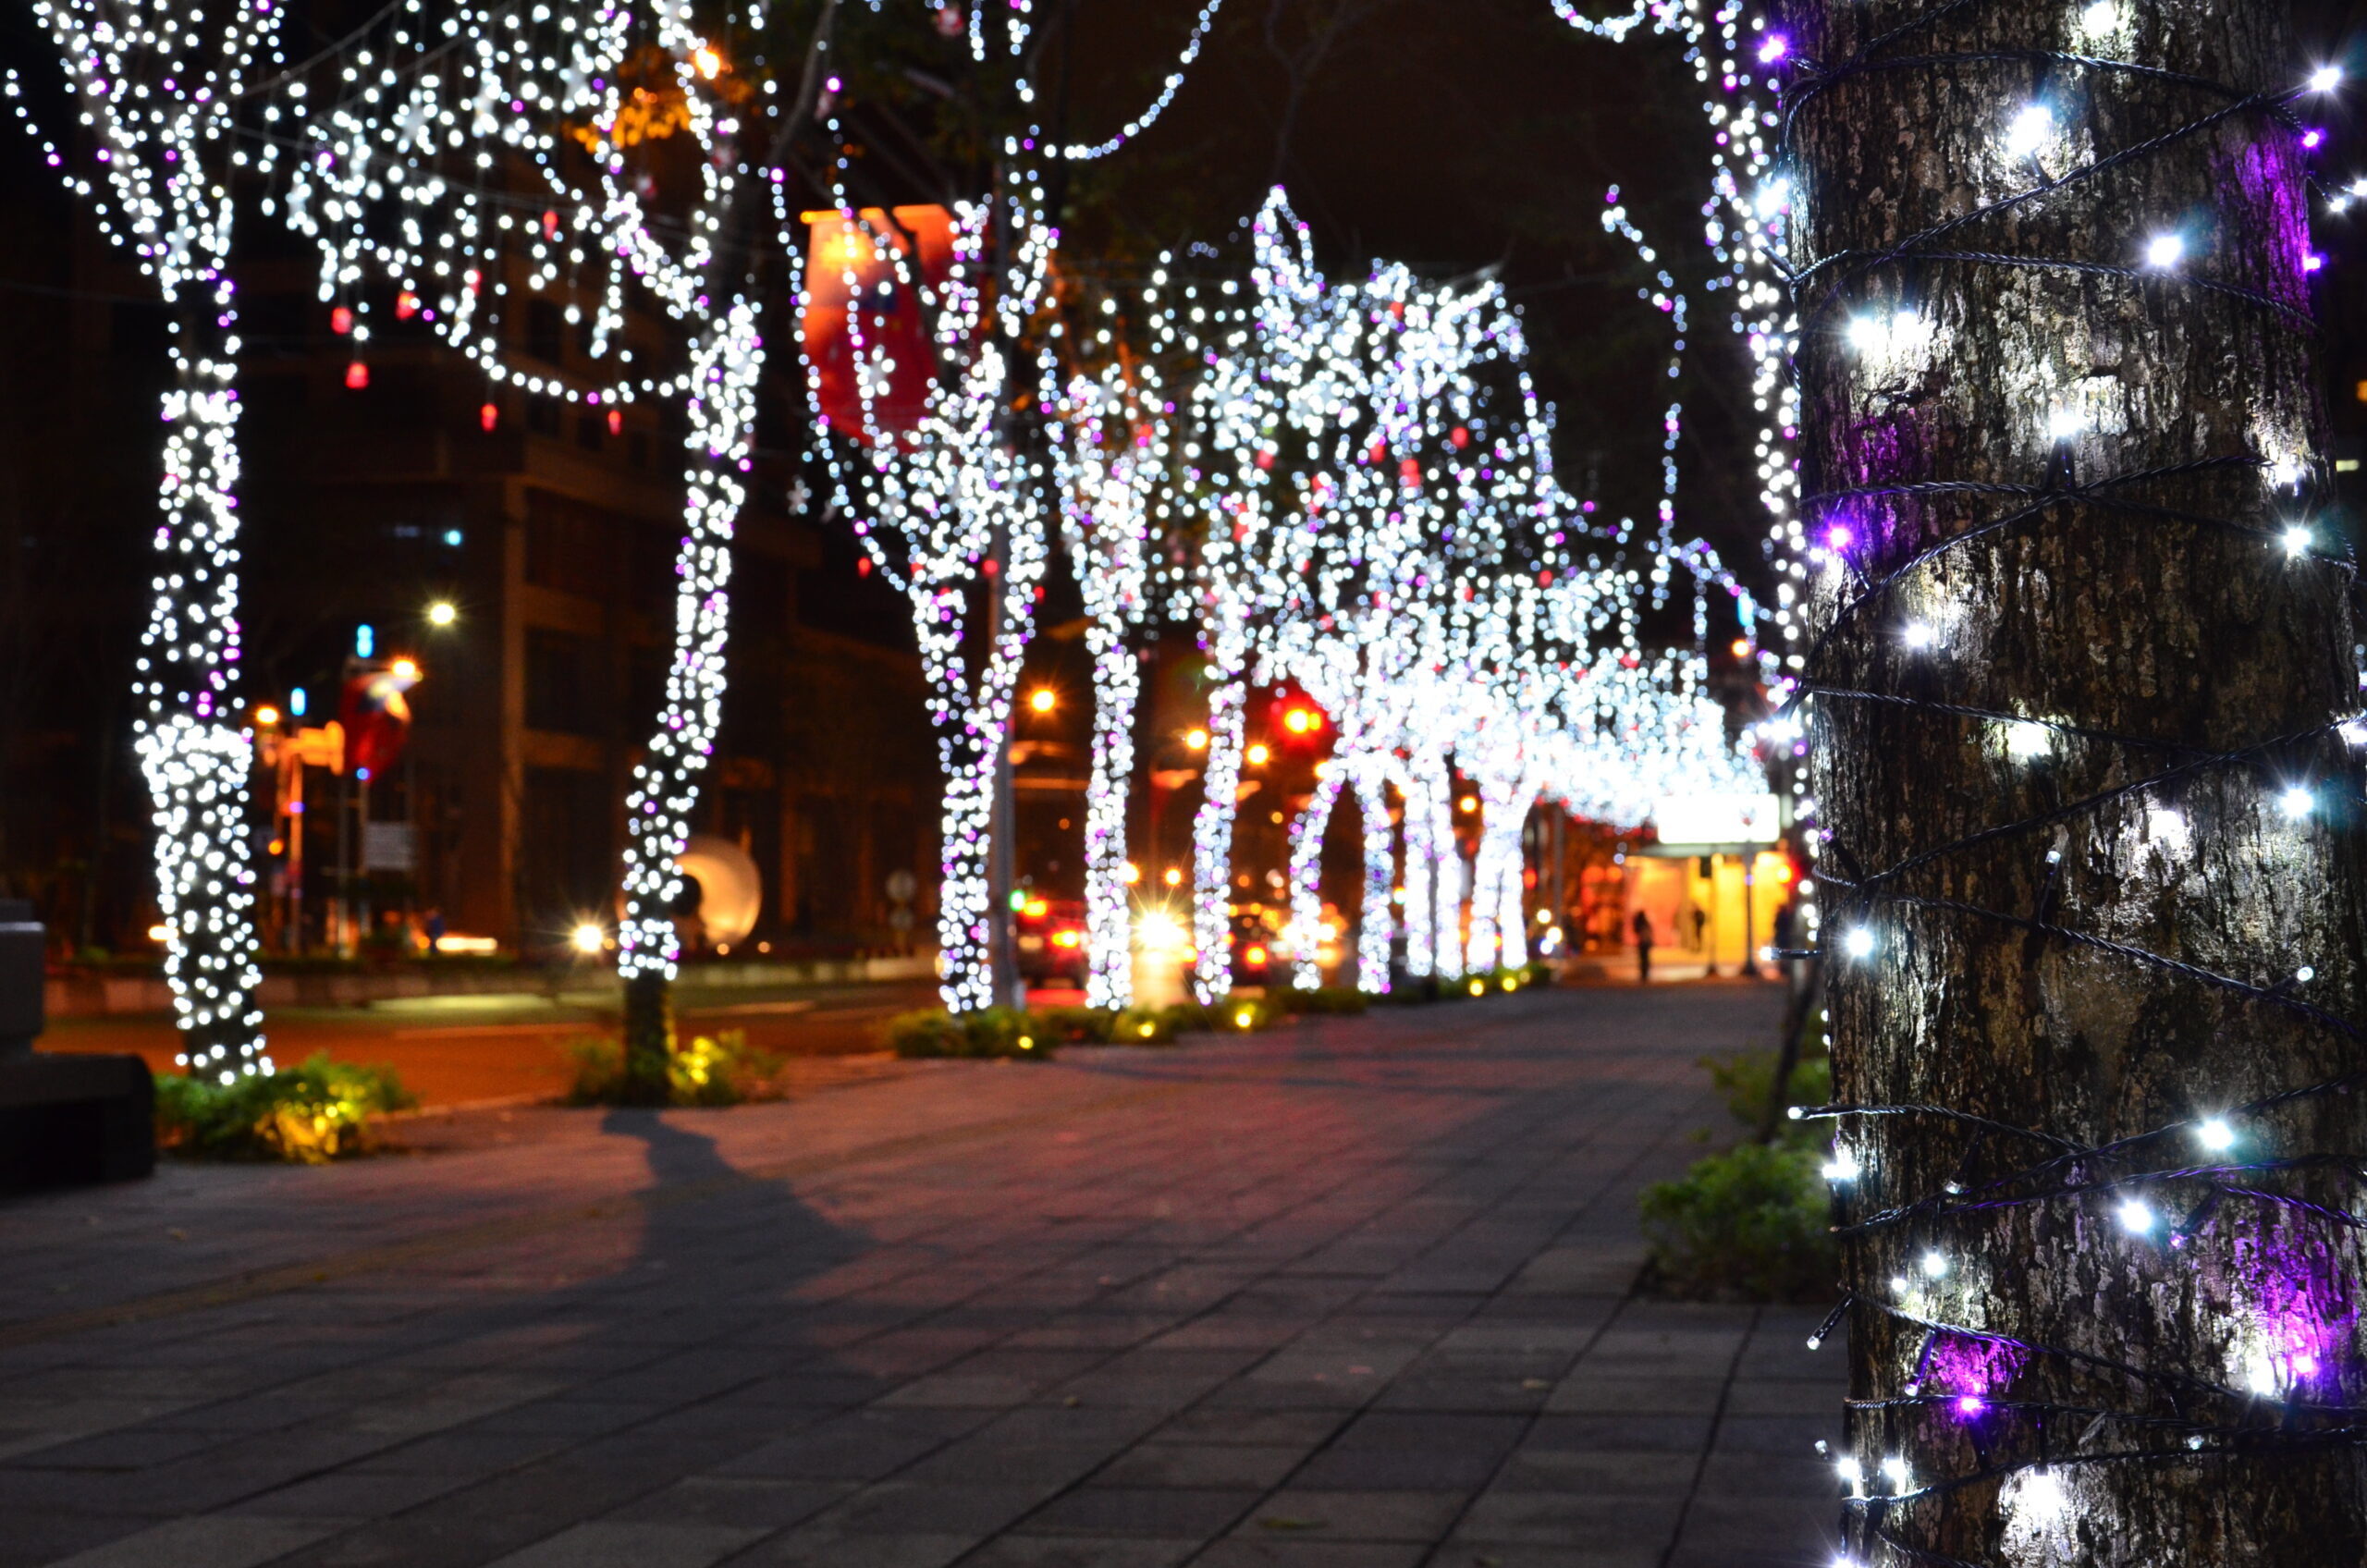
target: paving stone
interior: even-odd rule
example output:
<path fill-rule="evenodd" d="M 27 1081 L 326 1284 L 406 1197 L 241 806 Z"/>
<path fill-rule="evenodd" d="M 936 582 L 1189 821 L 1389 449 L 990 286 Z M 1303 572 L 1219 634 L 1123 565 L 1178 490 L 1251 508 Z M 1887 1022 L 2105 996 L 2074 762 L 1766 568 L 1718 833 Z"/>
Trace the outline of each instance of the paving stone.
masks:
<path fill-rule="evenodd" d="M 497 1560 L 489 1568 L 707 1568 L 763 1536 L 763 1530 L 705 1525 L 602 1522 L 583 1524 Z"/>
<path fill-rule="evenodd" d="M 1724 984 L 1527 994 L 1463 1010 L 1392 1010 L 1177 1050 L 1077 1052 L 1031 1072 L 962 1062 L 910 1069 L 831 1097 L 697 1114 L 537 1112 L 534 1143 L 301 1171 L 193 1168 L 146 1186 L 18 1202 L 0 1211 L 0 1247 L 96 1305 L 249 1278 L 351 1249 L 417 1242 L 400 1272 L 347 1274 L 298 1292 L 250 1294 L 0 1352 L 0 1568 L 166 1545 L 158 1568 L 239 1568 L 267 1545 L 273 1568 L 484 1568 L 493 1562 L 852 1568 L 1630 1568 L 1811 1562 L 1830 1533 L 1834 1488 L 1809 1443 L 1836 1431 L 1841 1356 L 1805 1350 L 1815 1311 L 1636 1301 L 1636 1192 L 1697 1157 L 1686 1134 L 1716 1113 L 1698 1056 L 1759 1045 L 1781 998 Z M 497 1250 L 442 1245 L 455 1218 L 531 1217 L 529 1234 Z M 0 1327 L 56 1307 L 0 1278 Z"/>
<path fill-rule="evenodd" d="M 175 1520 L 62 1559 L 56 1568 L 254 1568 L 336 1532 L 337 1522 L 285 1518 L 215 1516 Z"/>
<path fill-rule="evenodd" d="M 1306 1538 L 1323 1541 L 1431 1542 L 1444 1535 L 1470 1501 L 1465 1492 L 1376 1491 L 1327 1491 L 1294 1486 L 1265 1500 L 1234 1534 L 1248 1538 Z"/>

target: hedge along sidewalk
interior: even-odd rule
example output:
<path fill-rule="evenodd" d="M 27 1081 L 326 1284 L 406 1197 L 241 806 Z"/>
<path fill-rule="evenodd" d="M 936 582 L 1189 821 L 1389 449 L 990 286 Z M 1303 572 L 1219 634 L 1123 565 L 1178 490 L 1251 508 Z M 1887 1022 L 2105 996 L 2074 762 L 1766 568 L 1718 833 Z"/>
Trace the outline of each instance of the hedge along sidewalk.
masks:
<path fill-rule="evenodd" d="M 1360 1015 L 1376 1003 L 1411 1005 L 1473 1000 L 1550 984 L 1552 966 L 1539 963 L 1448 981 L 1433 978 L 1403 984 L 1385 997 L 1372 997 L 1351 987 L 1269 988 L 1259 993 L 1237 992 L 1209 1005 L 1184 1001 L 1166 1008 L 1102 1009 L 1079 1006 L 1033 1010 L 992 1008 L 956 1016 L 937 1008 L 899 1014 L 883 1027 L 884 1041 L 901 1056 L 911 1058 L 1001 1058 L 1047 1060 L 1063 1046 L 1168 1045 L 1188 1033 L 1244 1034 L 1259 1032 L 1306 1015 Z"/>

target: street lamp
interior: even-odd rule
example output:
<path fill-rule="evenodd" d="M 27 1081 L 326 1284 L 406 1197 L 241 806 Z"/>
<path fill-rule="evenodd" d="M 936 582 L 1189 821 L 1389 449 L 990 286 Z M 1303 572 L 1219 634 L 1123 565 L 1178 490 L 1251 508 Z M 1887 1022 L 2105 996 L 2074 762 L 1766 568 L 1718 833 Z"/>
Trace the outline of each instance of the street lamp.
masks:
<path fill-rule="evenodd" d="M 448 601 L 438 601 L 430 605 L 426 613 L 429 623 L 436 628 L 448 628 L 456 623 L 458 617 L 457 607 Z"/>
<path fill-rule="evenodd" d="M 604 949 L 607 938 L 605 930 L 599 924 L 587 922 L 577 925 L 570 935 L 570 944 L 577 952 L 587 955 L 596 955 Z"/>
<path fill-rule="evenodd" d="M 1057 706 L 1057 694 L 1049 687 L 1036 689 L 1029 696 L 1029 707 L 1037 715 L 1049 715 L 1054 712 Z"/>

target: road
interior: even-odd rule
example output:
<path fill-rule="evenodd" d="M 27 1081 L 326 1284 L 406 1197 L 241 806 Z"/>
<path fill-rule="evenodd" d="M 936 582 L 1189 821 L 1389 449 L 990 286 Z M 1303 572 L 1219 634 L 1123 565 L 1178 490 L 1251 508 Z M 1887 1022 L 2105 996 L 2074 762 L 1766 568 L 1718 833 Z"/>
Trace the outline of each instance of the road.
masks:
<path fill-rule="evenodd" d="M 564 1093 L 571 1072 L 565 1048 L 572 1041 L 616 1034 L 615 1011 L 521 993 L 512 996 L 406 998 L 349 1009 L 278 1009 L 266 1021 L 269 1051 L 284 1064 L 324 1051 L 334 1060 L 387 1064 L 431 1108 L 550 1098 Z M 798 1059 L 840 1058 L 879 1051 L 879 1026 L 899 1011 L 936 1005 L 936 986 L 915 982 L 685 994 L 678 1015 L 680 1027 L 693 1034 L 739 1029 L 759 1048 Z M 139 1053 L 157 1071 L 171 1071 L 178 1039 L 168 1015 L 56 1019 L 40 1043 L 44 1051 Z"/>
<path fill-rule="evenodd" d="M 1527 993 L 1156 1049 L 1073 1050 L 1054 1063 L 894 1062 L 865 1083 L 779 1104 L 665 1114 L 532 1109 L 448 1117 L 414 1154 L 317 1170 L 175 1165 L 152 1183 L 0 1204 L 0 1568 L 1824 1568 L 1837 1493 L 1812 1443 L 1838 1433 L 1839 1355 L 1803 1347 L 1816 1310 L 1676 1304 L 1637 1298 L 1636 1191 L 1699 1156 L 1694 1132 L 1721 1119 L 1695 1059 L 1764 1041 L 1775 1023 L 1771 988 L 1731 983 Z"/>

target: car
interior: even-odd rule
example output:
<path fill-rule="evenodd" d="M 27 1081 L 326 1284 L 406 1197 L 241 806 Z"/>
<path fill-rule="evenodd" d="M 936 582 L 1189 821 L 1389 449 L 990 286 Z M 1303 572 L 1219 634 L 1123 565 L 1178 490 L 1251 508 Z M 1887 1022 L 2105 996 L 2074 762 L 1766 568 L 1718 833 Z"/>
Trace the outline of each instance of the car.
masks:
<path fill-rule="evenodd" d="M 1016 912 L 1018 966 L 1023 978 L 1035 985 L 1063 980 L 1082 987 L 1087 975 L 1085 909 L 1081 901 L 1054 900 L 1029 894 Z"/>

